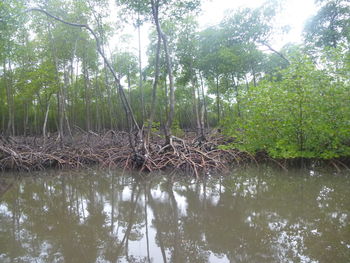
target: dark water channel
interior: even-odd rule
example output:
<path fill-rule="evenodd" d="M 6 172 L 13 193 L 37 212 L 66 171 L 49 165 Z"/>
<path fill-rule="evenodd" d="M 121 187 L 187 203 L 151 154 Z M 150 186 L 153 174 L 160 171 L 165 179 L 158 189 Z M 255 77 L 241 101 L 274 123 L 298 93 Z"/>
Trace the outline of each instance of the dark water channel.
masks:
<path fill-rule="evenodd" d="M 198 181 L 190 178 L 153 175 L 146 178 L 117 171 L 55 171 L 40 173 L 14 179 L 8 174 L 0 178 L 0 262 L 350 262 L 350 173 L 337 174 L 300 170 L 287 173 L 268 168 L 249 168 L 233 171 L 231 176 L 214 176 Z"/>

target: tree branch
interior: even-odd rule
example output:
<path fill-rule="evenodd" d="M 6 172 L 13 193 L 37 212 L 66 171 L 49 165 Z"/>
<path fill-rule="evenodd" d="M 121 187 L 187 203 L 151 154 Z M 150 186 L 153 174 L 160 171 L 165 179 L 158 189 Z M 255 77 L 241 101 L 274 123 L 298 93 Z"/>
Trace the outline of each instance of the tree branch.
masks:
<path fill-rule="evenodd" d="M 269 50 L 273 52 L 279 56 L 288 63 L 288 65 L 292 64 L 290 62 L 284 55 L 273 48 L 267 43 L 265 42 L 261 42 L 262 45 L 266 46 Z"/>

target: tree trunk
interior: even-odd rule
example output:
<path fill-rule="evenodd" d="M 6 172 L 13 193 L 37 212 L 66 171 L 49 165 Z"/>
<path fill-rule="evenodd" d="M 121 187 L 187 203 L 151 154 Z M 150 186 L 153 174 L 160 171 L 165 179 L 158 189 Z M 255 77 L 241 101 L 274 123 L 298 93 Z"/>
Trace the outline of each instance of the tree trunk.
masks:
<path fill-rule="evenodd" d="M 174 116 L 175 102 L 175 92 L 173 75 L 172 68 L 172 64 L 168 46 L 168 41 L 166 36 L 163 32 L 160 25 L 158 14 L 159 4 L 159 0 L 153 1 L 155 0 L 151 0 L 153 17 L 157 30 L 158 36 L 160 36 L 162 40 L 164 49 L 166 62 L 167 70 L 169 81 L 169 113 L 167 117 L 167 120 L 164 127 L 165 135 L 165 144 L 170 144 L 171 132 L 171 128 Z"/>
<path fill-rule="evenodd" d="M 257 85 L 256 77 L 256 73 L 254 67 L 252 67 L 252 71 L 253 79 L 254 87 L 258 86 Z"/>
<path fill-rule="evenodd" d="M 115 127 L 113 117 L 113 112 L 114 106 L 112 103 L 112 90 L 110 86 L 107 72 L 107 68 L 105 64 L 104 66 L 105 84 L 107 92 L 107 97 L 108 111 L 109 123 L 109 127 L 110 129 L 114 129 Z"/>
<path fill-rule="evenodd" d="M 25 138 L 29 133 L 28 121 L 29 119 L 29 109 L 28 102 L 27 100 L 24 104 L 25 116 L 23 124 L 24 128 L 23 126 L 23 132 Z"/>
<path fill-rule="evenodd" d="M 241 117 L 240 104 L 239 92 L 238 87 L 238 78 L 236 82 L 235 80 L 235 78 L 232 73 L 232 80 L 235 91 L 236 95 L 235 93 L 236 99 L 237 109 L 237 113 L 238 117 Z"/>
<path fill-rule="evenodd" d="M 44 140 L 44 144 L 46 144 L 46 130 L 48 117 L 50 105 L 50 98 L 47 104 L 45 115 L 43 127 L 43 131 L 42 129 Z"/>
<path fill-rule="evenodd" d="M 86 58 L 84 58 L 83 65 L 84 84 L 84 92 L 85 102 L 86 126 L 86 130 L 89 131 L 91 130 L 91 116 L 90 89 L 90 82 L 89 75 L 86 63 Z"/>
<path fill-rule="evenodd" d="M 156 106 L 157 95 L 157 91 L 159 76 L 159 62 L 160 56 L 161 38 L 159 34 L 158 33 L 158 38 L 156 54 L 155 70 L 154 77 L 153 85 L 152 90 L 152 98 L 150 115 L 148 125 L 148 127 L 146 139 L 146 144 L 148 148 L 150 136 L 152 128 L 154 118 L 155 114 Z"/>
<path fill-rule="evenodd" d="M 203 78 L 201 73 L 199 73 L 200 75 L 201 85 L 201 89 L 203 104 L 204 111 L 205 117 L 204 115 L 207 126 L 207 127 L 209 131 L 210 126 L 209 125 L 208 115 L 206 99 L 205 97 L 204 86 Z M 204 125 L 203 126 L 204 128 Z"/>
<path fill-rule="evenodd" d="M 132 104 L 131 91 L 131 83 L 130 74 L 128 71 L 127 76 L 128 89 L 129 103 L 132 108 Z"/>
<path fill-rule="evenodd" d="M 165 97 L 164 104 L 165 115 L 165 119 L 164 123 L 166 122 L 167 118 L 167 117 L 169 114 L 169 92 L 167 82 L 167 76 L 165 71 L 163 78 L 164 80 L 164 99 Z M 161 115 L 160 117 L 162 117 Z M 162 110 L 161 111 L 162 113 Z"/>
<path fill-rule="evenodd" d="M 196 91 L 197 87 L 196 86 L 196 82 L 193 76 L 191 82 L 191 88 L 192 98 L 193 110 L 195 118 L 196 128 L 196 132 L 197 136 L 200 136 L 201 134 L 201 128 L 199 112 L 197 100 L 196 95 Z"/>
<path fill-rule="evenodd" d="M 219 125 L 221 120 L 220 119 L 220 99 L 219 84 L 219 76 L 216 76 L 216 96 L 217 112 L 217 125 Z"/>
<path fill-rule="evenodd" d="M 8 111 L 8 120 L 7 131 L 6 133 L 11 135 L 14 136 L 15 134 L 14 115 L 15 115 L 14 110 L 14 101 L 12 89 L 12 83 L 11 76 L 7 76 L 11 74 L 12 74 L 10 61 L 8 62 L 9 64 L 9 69 L 7 72 L 6 64 L 6 60 L 4 60 L 3 68 L 4 72 L 4 79 L 6 90 L 7 103 Z"/>
<path fill-rule="evenodd" d="M 62 85 L 61 85 L 59 77 L 59 71 L 57 53 L 56 46 L 54 42 L 51 30 L 50 24 L 48 21 L 48 31 L 52 49 L 51 48 L 52 56 L 54 61 L 55 69 L 55 79 L 59 89 L 57 93 L 58 113 L 58 131 L 61 142 L 63 142 L 64 136 L 64 109 L 63 104 L 64 102 Z"/>
<path fill-rule="evenodd" d="M 204 104 L 201 100 L 200 95 L 198 84 L 197 84 L 196 88 L 198 103 L 197 109 L 198 113 L 198 117 L 199 127 L 200 131 L 199 136 L 201 136 L 201 140 L 205 140 L 205 133 L 204 116 Z"/>
<path fill-rule="evenodd" d="M 140 17 L 138 13 L 138 42 L 139 60 L 139 85 L 141 96 L 142 117 L 142 124 L 144 123 L 145 113 L 144 96 L 143 84 L 142 77 L 142 68 L 141 45 L 141 36 L 140 28 L 141 26 L 140 21 Z"/>
<path fill-rule="evenodd" d="M 105 105 L 104 100 L 102 93 L 102 90 L 99 84 L 98 77 L 98 72 L 95 73 L 96 83 L 96 108 L 97 126 L 97 131 L 100 132 L 103 130 L 105 130 L 106 125 L 105 121 L 104 106 Z"/>
<path fill-rule="evenodd" d="M 171 130 L 171 128 L 173 121 L 175 109 L 175 90 L 173 76 L 171 59 L 168 48 L 167 38 L 163 32 L 162 37 L 163 41 L 166 60 L 168 74 L 169 80 L 169 112 L 167 116 L 167 120 L 165 124 L 165 142 L 166 144 L 170 144 Z"/>
<path fill-rule="evenodd" d="M 72 140 L 72 135 L 70 125 L 68 118 L 68 113 L 66 107 L 67 106 L 66 101 L 70 100 L 69 99 L 68 95 L 69 77 L 69 73 L 67 69 L 66 71 L 66 65 L 64 65 L 64 84 L 62 87 L 62 108 L 63 108 L 62 112 L 64 120 L 62 121 L 66 123 L 66 127 L 69 135 Z"/>

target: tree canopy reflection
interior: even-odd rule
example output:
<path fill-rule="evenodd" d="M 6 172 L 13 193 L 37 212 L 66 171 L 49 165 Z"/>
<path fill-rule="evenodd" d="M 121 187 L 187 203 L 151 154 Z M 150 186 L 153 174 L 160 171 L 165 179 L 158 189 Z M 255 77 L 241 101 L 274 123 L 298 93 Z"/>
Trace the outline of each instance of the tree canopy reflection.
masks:
<path fill-rule="evenodd" d="M 38 176 L 16 180 L 2 178 L 0 182 L 2 191 L 0 207 L 0 260 L 4 262 L 204 262 L 281 262 L 289 261 L 306 262 L 341 262 L 349 258 L 350 238 L 349 224 L 350 194 L 350 184 L 347 177 L 311 176 L 300 174 L 276 175 L 273 169 L 245 169 L 229 177 L 212 177 L 197 182 L 189 178 L 180 180 L 169 176 L 155 176 L 148 178 L 130 175 L 122 175 L 118 172 L 72 172 L 58 176 Z"/>

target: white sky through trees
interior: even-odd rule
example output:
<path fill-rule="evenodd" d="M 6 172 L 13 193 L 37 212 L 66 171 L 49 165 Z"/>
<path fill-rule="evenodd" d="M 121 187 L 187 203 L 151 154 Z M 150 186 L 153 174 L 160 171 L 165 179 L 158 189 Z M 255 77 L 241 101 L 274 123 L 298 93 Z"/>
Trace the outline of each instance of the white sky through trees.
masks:
<path fill-rule="evenodd" d="M 282 9 L 276 18 L 277 26 L 290 26 L 290 31 L 282 36 L 275 35 L 272 43 L 276 49 L 280 49 L 281 47 L 289 42 L 299 43 L 302 39 L 301 35 L 304 25 L 308 18 L 316 13 L 317 9 L 314 3 L 314 0 L 281 0 Z M 204 28 L 207 26 L 218 24 L 224 18 L 225 14 L 230 12 L 230 10 L 234 10 L 243 7 L 257 8 L 263 4 L 267 0 L 205 0 L 202 5 L 202 14 L 199 18 L 200 26 Z"/>
<path fill-rule="evenodd" d="M 308 18 L 316 14 L 317 8 L 313 0 L 281 0 L 282 9 L 275 19 L 276 27 L 289 26 L 290 28 L 288 33 L 281 34 L 275 33 L 270 41 L 273 48 L 278 50 L 288 43 L 300 43 L 302 40 L 302 33 L 304 25 Z M 245 7 L 256 8 L 262 5 L 267 0 L 203 0 L 202 5 L 202 11 L 198 17 L 198 19 L 200 30 L 210 26 L 218 24 L 228 14 L 241 7 Z M 128 50 L 137 53 L 138 48 L 137 31 L 133 26 L 126 26 L 124 32 L 112 38 L 109 43 L 111 51 L 116 49 L 121 50 Z M 141 32 L 143 60 L 143 66 L 147 63 L 146 52 L 148 43 L 149 25 L 144 25 Z M 111 19 L 112 23 L 116 23 L 117 8 L 114 0 L 110 0 L 111 6 Z M 129 43 L 122 43 L 120 36 L 122 34 L 127 34 L 132 36 Z"/>

